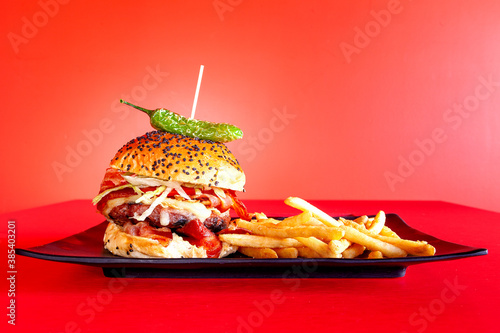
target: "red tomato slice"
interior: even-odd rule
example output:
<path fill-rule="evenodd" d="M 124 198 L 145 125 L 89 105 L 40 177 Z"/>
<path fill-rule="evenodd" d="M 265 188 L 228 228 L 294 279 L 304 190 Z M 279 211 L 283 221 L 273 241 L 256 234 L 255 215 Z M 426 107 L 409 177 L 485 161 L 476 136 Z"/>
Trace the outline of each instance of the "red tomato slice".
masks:
<path fill-rule="evenodd" d="M 188 236 L 183 238 L 192 244 L 196 246 L 205 248 L 207 253 L 208 258 L 217 258 L 222 250 L 222 245 L 218 237 L 207 228 L 198 220 L 191 220 L 190 222 L 186 223 L 183 227 L 176 230 L 176 232 Z"/>

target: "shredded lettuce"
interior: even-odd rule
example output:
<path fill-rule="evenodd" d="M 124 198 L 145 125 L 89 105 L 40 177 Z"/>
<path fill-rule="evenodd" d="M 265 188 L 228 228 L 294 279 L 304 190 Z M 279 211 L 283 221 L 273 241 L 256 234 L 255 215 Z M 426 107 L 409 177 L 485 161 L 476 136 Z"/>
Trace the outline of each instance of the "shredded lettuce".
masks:
<path fill-rule="evenodd" d="M 149 208 L 145 211 L 139 216 L 138 217 L 136 213 L 133 218 L 139 221 L 144 221 L 153 211 L 161 202 L 165 200 L 172 189 L 173 188 L 166 188 L 163 186 L 163 191 L 160 196 L 157 197 L 152 203 Z"/>
<path fill-rule="evenodd" d="M 173 181 L 166 181 L 159 179 L 147 177 L 135 176 L 123 175 L 123 177 L 130 183 L 137 186 L 165 186 L 171 189 L 175 189 L 180 196 L 187 200 L 191 199 L 185 192 L 182 187 L 181 182 Z"/>
<path fill-rule="evenodd" d="M 145 193 L 136 186 L 131 184 L 126 184 L 120 186 L 108 189 L 98 194 L 92 201 L 93 204 L 95 205 L 105 196 L 110 193 L 114 191 L 117 191 L 126 188 L 132 188 L 137 194 L 141 194 Z"/>
<path fill-rule="evenodd" d="M 160 186 L 159 188 L 158 186 L 155 190 L 146 192 L 134 202 L 139 203 L 147 201 L 150 201 L 153 197 L 158 195 L 163 192 L 166 188 L 166 186 Z"/>

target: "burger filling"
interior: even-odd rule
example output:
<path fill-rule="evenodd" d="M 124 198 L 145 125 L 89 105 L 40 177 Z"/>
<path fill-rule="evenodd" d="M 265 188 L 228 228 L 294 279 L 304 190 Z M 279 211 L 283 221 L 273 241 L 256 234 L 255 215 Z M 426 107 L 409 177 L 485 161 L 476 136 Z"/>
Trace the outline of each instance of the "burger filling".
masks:
<path fill-rule="evenodd" d="M 97 205 L 97 209 L 109 220 L 122 227 L 123 231 L 135 236 L 148 237 L 159 241 L 171 238 L 171 231 L 181 235 L 192 244 L 206 248 L 208 257 L 217 257 L 222 247 L 216 233 L 228 228 L 230 223 L 230 208 L 234 209 L 241 219 L 252 219 L 242 202 L 237 198 L 234 191 L 213 187 L 209 187 L 143 177 L 126 173 L 112 168 L 108 168 L 99 193 L 92 202 Z"/>

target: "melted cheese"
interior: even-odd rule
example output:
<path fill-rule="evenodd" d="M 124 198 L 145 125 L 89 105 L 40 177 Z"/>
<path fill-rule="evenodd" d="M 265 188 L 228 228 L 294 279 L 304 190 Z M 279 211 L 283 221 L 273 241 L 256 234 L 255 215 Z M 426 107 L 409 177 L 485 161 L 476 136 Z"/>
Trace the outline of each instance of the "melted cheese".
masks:
<path fill-rule="evenodd" d="M 206 219 L 211 215 L 211 211 L 204 205 L 198 201 L 183 201 L 170 198 L 166 198 L 166 199 L 162 201 L 161 206 L 167 208 L 165 207 L 170 207 L 175 209 L 188 211 L 200 219 L 200 221 L 204 221 Z"/>

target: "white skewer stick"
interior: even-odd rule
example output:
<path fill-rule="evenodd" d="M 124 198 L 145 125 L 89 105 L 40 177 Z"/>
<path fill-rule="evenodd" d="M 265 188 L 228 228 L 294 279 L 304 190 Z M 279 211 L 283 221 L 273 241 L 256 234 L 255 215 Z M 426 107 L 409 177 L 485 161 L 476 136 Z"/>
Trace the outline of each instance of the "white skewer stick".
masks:
<path fill-rule="evenodd" d="M 201 65 L 200 68 L 199 74 L 195 96 L 191 113 L 190 119 L 194 119 L 197 102 L 202 78 L 204 67 L 205 66 Z"/>

